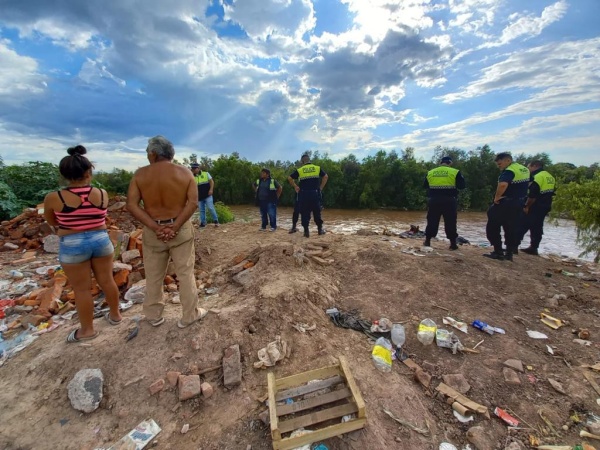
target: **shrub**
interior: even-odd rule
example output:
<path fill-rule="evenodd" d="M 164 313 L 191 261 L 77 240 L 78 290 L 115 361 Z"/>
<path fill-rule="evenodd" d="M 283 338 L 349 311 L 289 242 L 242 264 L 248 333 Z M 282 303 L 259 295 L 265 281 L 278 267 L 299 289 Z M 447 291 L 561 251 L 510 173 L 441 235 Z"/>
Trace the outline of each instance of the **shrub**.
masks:
<path fill-rule="evenodd" d="M 232 211 L 223 202 L 219 201 L 214 204 L 216 212 L 217 212 L 218 218 L 219 223 L 226 223 L 234 221 L 235 217 Z M 207 222 L 214 222 L 214 219 L 211 214 L 209 210 L 207 210 Z"/>

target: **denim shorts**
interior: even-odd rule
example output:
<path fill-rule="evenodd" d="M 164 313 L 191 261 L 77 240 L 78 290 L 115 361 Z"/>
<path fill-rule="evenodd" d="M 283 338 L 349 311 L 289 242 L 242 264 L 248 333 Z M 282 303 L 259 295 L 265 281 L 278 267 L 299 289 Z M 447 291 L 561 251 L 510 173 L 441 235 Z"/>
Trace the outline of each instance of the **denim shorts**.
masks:
<path fill-rule="evenodd" d="M 85 231 L 60 237 L 59 252 L 59 261 L 63 264 L 77 264 L 95 258 L 104 257 L 110 255 L 114 252 L 114 248 L 106 230 L 96 230 L 94 231 Z"/>

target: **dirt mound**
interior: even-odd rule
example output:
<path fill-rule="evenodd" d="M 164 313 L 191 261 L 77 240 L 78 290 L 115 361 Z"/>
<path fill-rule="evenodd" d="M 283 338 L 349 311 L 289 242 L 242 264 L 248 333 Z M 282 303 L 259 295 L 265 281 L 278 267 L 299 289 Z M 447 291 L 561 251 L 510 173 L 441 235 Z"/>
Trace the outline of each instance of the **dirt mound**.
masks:
<path fill-rule="evenodd" d="M 413 241 L 390 236 L 327 235 L 309 239 L 281 232 L 259 234 L 255 223 L 230 223 L 217 228 L 209 227 L 197 231 L 197 271 L 201 306 L 212 311 L 200 323 L 181 330 L 176 327 L 181 307 L 168 303 L 165 311 L 166 323 L 156 329 L 142 321 L 137 338 L 124 341 L 142 307 L 137 304 L 125 312 L 126 322 L 116 328 L 98 319 L 99 338 L 84 345 L 66 344 L 65 335 L 75 324 L 64 325 L 44 335 L 0 368 L 0 447 L 9 449 L 92 448 L 109 446 L 143 420 L 151 417 L 163 428 L 156 448 L 173 449 L 201 448 L 206 449 L 272 448 L 269 429 L 258 417 L 265 408 L 266 370 L 254 369 L 258 351 L 279 337 L 288 343 L 288 355 L 271 370 L 279 377 L 331 364 L 338 355 L 345 355 L 367 405 L 367 427 L 358 433 L 325 441 L 329 449 L 438 449 L 440 442 L 451 442 L 458 447 L 467 443 L 467 430 L 474 425 L 483 427 L 489 448 L 502 449 L 513 440 L 529 445 L 531 436 L 547 444 L 574 445 L 589 413 L 597 410 L 596 395 L 579 367 L 596 363 L 600 311 L 597 267 L 559 258 L 547 259 L 519 254 L 513 263 L 482 259 L 483 250 L 467 245 L 452 253 L 443 242 L 434 242 L 432 253 L 421 253 Z M 416 382 L 411 368 L 395 360 L 391 373 L 379 373 L 371 361 L 372 342 L 361 332 L 334 326 L 324 310 L 334 306 L 344 311 L 353 310 L 369 322 L 384 317 L 405 325 L 407 335 L 405 348 L 411 360 L 432 376 L 429 389 Z M 435 391 L 445 375 L 462 374 L 470 386 L 466 396 L 493 411 L 496 406 L 507 410 L 521 421 L 520 429 L 508 432 L 506 424 L 493 416 L 490 420 L 478 414 L 468 425 L 458 422 L 444 396 Z M 470 323 L 477 318 L 507 331 L 491 336 L 470 326 L 467 334 L 455 331 L 464 346 L 480 352 L 453 354 L 447 349 L 419 344 L 416 337 L 417 324 L 428 316 L 440 326 L 445 315 Z M 83 416 L 72 408 L 65 392 L 68 381 L 82 368 L 101 368 L 105 379 L 105 396 L 100 409 Z M 175 388 L 169 386 L 153 396 L 148 389 L 157 379 L 165 379 L 168 371 L 199 375 L 214 386 L 214 395 L 180 402 Z M 240 387 L 225 389 L 219 368 L 226 347 L 240 345 L 243 379 Z M 516 379 L 506 379 L 504 361 L 511 359 L 522 361 L 523 372 L 515 371 Z M 540 322 L 540 311 L 561 319 L 564 325 L 555 331 Z M 572 341 L 578 328 L 589 329 L 591 348 Z M 428 432 L 424 436 L 390 419 L 383 410 Z M 528 329 L 546 333 L 548 340 L 533 340 L 525 333 Z M 298 332 L 297 324 L 315 325 L 312 331 Z M 558 392 L 549 380 L 560 382 L 565 394 Z M 3 253 L 6 264 L 19 255 Z M 185 423 L 191 427 L 187 434 L 179 433 Z"/>

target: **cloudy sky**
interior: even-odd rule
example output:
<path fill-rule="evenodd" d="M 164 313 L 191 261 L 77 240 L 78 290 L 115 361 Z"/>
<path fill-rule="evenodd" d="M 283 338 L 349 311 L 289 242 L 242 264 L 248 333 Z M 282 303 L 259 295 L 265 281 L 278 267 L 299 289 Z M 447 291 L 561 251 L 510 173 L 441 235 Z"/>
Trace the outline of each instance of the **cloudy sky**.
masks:
<path fill-rule="evenodd" d="M 469 151 L 487 143 L 496 151 L 548 152 L 554 160 L 588 165 L 599 160 L 600 128 L 600 0 L 197 0 L 1 0 L 0 5 L 0 154 L 6 163 L 17 164 L 33 160 L 58 162 L 67 147 L 82 142 L 100 170 L 144 166 L 147 138 L 160 133 L 173 141 L 179 158 L 195 153 L 212 157 L 235 152 L 252 161 L 272 159 L 296 160 L 304 149 L 318 150 L 336 159 L 352 153 L 361 158 L 378 151 L 414 147 L 418 157 L 429 159 L 435 146 L 455 146 Z"/>

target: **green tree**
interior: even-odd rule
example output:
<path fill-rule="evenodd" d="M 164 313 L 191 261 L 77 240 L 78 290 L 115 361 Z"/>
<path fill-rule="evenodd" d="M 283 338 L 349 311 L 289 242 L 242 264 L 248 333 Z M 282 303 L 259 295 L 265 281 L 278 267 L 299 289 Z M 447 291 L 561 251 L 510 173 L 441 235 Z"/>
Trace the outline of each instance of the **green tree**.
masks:
<path fill-rule="evenodd" d="M 578 233 L 577 240 L 582 245 L 584 250 L 580 256 L 589 254 L 593 254 L 595 263 L 600 262 L 600 171 L 597 171 L 593 179 L 584 181 L 581 183 L 572 182 L 559 188 L 553 203 L 553 214 L 555 217 L 567 214 L 570 217 L 575 221 Z"/>
<path fill-rule="evenodd" d="M 60 185 L 60 178 L 58 166 L 54 164 L 36 161 L 37 162 L 30 162 L 20 165 L 16 165 L 4 166 L 0 172 L 0 181 L 5 183 L 16 196 L 22 205 L 30 207 L 39 204 L 44 198 L 47 193 L 58 189 Z"/>
<path fill-rule="evenodd" d="M 130 182 L 134 173 L 123 169 L 114 168 L 112 172 L 99 172 L 94 174 L 94 181 L 96 186 L 104 188 L 110 195 L 124 195 L 127 193 Z"/>

